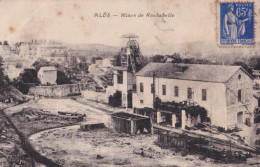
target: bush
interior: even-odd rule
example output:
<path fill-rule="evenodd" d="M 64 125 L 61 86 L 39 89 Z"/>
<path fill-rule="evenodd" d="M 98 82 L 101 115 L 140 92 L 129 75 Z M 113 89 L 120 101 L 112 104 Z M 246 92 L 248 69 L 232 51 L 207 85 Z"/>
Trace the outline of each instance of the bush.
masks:
<path fill-rule="evenodd" d="M 109 96 L 109 102 L 108 103 L 110 106 L 117 107 L 121 106 L 122 102 L 122 95 L 121 91 L 116 91 L 114 94 Z"/>
<path fill-rule="evenodd" d="M 206 127 L 206 126 L 200 123 L 196 124 L 198 125 L 195 125 L 196 128 L 201 129 Z"/>
<path fill-rule="evenodd" d="M 233 133 L 235 131 L 231 129 L 227 129 L 226 132 L 227 133 Z"/>
<path fill-rule="evenodd" d="M 183 109 L 185 110 L 186 116 L 187 118 L 189 114 L 192 118 L 197 118 L 199 115 L 201 119 L 201 122 L 205 122 L 203 121 L 207 120 L 207 112 L 205 108 L 201 106 L 197 105 L 189 105 L 188 106 L 187 101 L 181 102 L 174 102 L 176 101 L 168 102 L 162 102 L 160 98 L 156 96 L 154 104 L 154 108 L 157 109 L 168 111 L 175 113 L 178 116 L 176 117 L 180 117 L 181 111 Z"/>
<path fill-rule="evenodd" d="M 256 133 L 257 135 L 260 134 L 260 128 L 257 128 Z"/>
<path fill-rule="evenodd" d="M 235 132 L 239 132 L 239 129 L 236 125 L 233 131 Z"/>
<path fill-rule="evenodd" d="M 221 132 L 225 132 L 225 128 L 221 127 L 217 127 L 218 131 Z"/>
<path fill-rule="evenodd" d="M 24 66 L 19 62 L 16 63 L 16 68 L 22 68 Z"/>

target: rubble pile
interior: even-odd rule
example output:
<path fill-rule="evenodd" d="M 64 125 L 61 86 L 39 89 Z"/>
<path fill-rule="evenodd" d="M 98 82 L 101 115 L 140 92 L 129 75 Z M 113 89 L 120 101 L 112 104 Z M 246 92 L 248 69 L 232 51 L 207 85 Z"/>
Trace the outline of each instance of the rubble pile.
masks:
<path fill-rule="evenodd" d="M 27 136 L 29 135 L 45 129 L 53 128 L 58 127 L 72 125 L 79 122 L 83 120 L 83 117 L 63 115 L 57 114 L 52 114 L 51 112 L 42 110 L 43 109 L 37 109 L 29 107 L 25 108 L 24 108 L 19 112 L 14 113 L 10 115 L 10 119 L 12 120 L 16 127 L 19 127 L 19 129 L 23 134 Z"/>
<path fill-rule="evenodd" d="M 28 167 L 32 166 L 32 160 L 30 156 L 27 156 L 29 155 L 25 153 L 21 146 L 21 143 L 18 136 L 15 132 L 2 113 L 1 111 L 0 114 L 0 165 L 4 166 L 28 166 Z"/>

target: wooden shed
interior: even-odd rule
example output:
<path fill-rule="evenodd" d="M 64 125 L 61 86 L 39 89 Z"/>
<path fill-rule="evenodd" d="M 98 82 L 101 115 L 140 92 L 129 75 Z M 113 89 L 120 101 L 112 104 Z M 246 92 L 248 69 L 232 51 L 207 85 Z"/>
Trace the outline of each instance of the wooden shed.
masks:
<path fill-rule="evenodd" d="M 112 118 L 114 125 L 115 130 L 121 133 L 125 133 L 133 135 L 140 133 L 152 133 L 153 129 L 151 120 L 149 117 L 140 115 L 127 113 L 123 112 L 118 112 L 120 113 L 116 113 L 112 114 Z"/>

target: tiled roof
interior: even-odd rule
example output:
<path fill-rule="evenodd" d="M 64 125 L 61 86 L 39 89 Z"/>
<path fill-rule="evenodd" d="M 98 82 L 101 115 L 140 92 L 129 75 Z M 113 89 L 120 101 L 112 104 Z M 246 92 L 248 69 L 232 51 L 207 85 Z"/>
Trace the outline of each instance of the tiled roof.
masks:
<path fill-rule="evenodd" d="M 136 74 L 136 76 L 153 77 L 153 73 L 154 74 L 156 78 L 166 78 L 175 79 L 188 80 L 192 80 L 210 82 L 227 82 L 232 76 L 237 71 L 241 68 L 240 66 L 236 66 L 216 65 L 194 64 L 185 64 L 163 63 L 149 63 Z"/>

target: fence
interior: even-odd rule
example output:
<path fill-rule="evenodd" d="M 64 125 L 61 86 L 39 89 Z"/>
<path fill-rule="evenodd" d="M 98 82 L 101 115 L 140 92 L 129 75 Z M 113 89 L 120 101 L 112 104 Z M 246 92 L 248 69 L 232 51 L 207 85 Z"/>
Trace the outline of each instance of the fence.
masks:
<path fill-rule="evenodd" d="M 235 162 L 236 163 L 244 161 L 249 157 L 249 154 L 233 147 L 233 145 L 230 141 L 229 143 L 224 142 L 218 143 L 214 141 L 209 141 L 206 139 L 199 137 L 192 137 L 186 134 L 181 134 L 167 131 L 163 131 L 159 130 L 158 132 L 158 136 L 157 145 L 162 146 L 160 147 L 166 148 L 173 149 L 177 151 L 183 151 L 188 152 L 192 154 L 199 154 L 216 160 L 223 161 L 229 163 Z"/>

